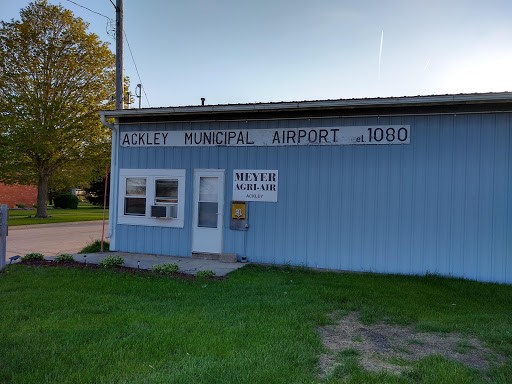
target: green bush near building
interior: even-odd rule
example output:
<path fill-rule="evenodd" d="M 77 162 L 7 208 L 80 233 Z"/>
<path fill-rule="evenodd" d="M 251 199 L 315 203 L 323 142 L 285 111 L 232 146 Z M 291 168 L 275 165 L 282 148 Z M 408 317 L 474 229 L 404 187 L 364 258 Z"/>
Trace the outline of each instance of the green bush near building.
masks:
<path fill-rule="evenodd" d="M 79 199 L 78 197 L 72 194 L 66 193 L 68 194 L 63 194 L 57 195 L 54 199 L 54 207 L 56 208 L 69 209 L 78 209 Z"/>

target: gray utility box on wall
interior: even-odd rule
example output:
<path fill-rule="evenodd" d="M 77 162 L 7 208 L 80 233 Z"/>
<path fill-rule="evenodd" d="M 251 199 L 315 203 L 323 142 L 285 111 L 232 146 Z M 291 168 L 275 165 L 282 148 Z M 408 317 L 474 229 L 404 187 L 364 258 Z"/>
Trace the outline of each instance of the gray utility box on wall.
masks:
<path fill-rule="evenodd" d="M 230 229 L 234 230 L 243 231 L 247 231 L 249 227 L 248 221 L 247 206 L 247 202 L 243 201 L 232 201 L 231 206 L 231 210 Z"/>
<path fill-rule="evenodd" d="M 8 205 L 0 205 L 0 271 L 4 269 L 6 262 L 6 245 L 7 229 Z"/>

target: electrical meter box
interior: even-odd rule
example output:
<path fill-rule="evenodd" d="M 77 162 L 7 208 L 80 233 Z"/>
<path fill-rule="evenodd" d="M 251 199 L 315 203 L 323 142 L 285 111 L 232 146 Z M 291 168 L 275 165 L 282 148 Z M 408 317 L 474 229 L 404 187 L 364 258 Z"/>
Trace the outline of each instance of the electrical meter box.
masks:
<path fill-rule="evenodd" d="M 231 206 L 231 212 L 230 229 L 242 231 L 246 231 L 249 227 L 247 217 L 247 203 L 239 201 L 232 201 Z"/>

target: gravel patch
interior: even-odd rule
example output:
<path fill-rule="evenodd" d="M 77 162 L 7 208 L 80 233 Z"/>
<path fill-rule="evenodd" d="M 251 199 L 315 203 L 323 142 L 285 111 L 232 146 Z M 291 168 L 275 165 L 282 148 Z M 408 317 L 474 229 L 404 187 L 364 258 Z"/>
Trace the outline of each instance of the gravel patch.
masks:
<path fill-rule="evenodd" d="M 399 374 L 410 368 L 410 364 L 431 355 L 441 355 L 448 359 L 457 361 L 473 369 L 482 370 L 489 368 L 491 363 L 504 364 L 505 358 L 487 347 L 478 338 L 455 333 L 438 333 L 416 332 L 413 325 L 406 326 L 381 323 L 366 325 L 360 322 L 357 313 L 351 313 L 334 324 L 321 327 L 318 330 L 327 351 L 320 358 L 319 367 L 321 377 L 328 377 L 336 365 L 336 353 L 349 349 L 357 351 L 359 355 L 359 362 L 364 369 L 376 372 L 384 370 L 393 373 Z"/>

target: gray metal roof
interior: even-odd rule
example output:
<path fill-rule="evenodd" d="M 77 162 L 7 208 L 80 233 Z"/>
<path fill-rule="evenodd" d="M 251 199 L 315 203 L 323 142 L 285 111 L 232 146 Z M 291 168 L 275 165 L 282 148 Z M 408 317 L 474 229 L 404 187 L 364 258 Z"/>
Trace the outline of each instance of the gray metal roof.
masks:
<path fill-rule="evenodd" d="M 410 106 L 445 105 L 500 103 L 512 103 L 512 92 L 494 93 L 451 94 L 441 95 L 415 96 L 394 97 L 326 100 L 257 103 L 202 105 L 150 108 L 100 111 L 100 114 L 107 118 L 114 117 L 147 116 L 170 115 L 187 115 L 211 113 L 228 113 L 233 112 L 237 113 L 267 111 L 283 111 L 316 109 L 345 108 L 349 109 L 375 107 Z"/>

